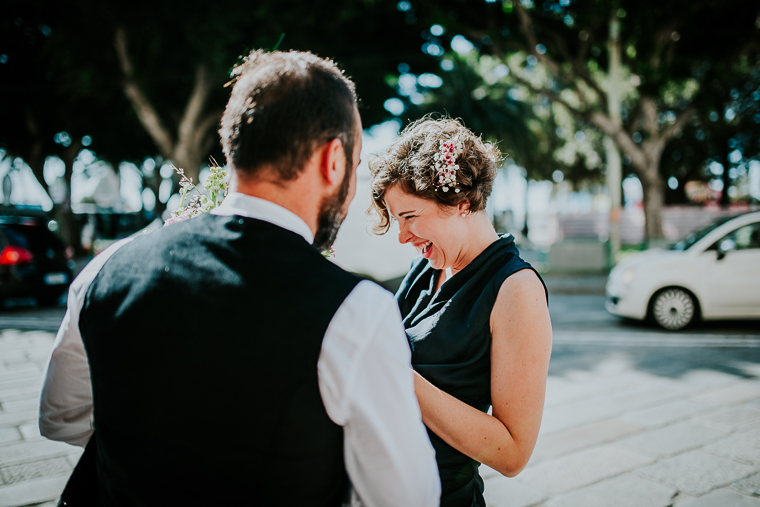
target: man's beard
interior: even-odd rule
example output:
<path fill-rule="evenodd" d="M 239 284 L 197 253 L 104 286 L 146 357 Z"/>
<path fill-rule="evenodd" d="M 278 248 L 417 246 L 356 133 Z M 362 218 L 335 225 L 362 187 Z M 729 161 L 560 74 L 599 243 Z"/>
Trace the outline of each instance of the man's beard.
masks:
<path fill-rule="evenodd" d="M 324 198 L 320 206 L 317 228 L 313 244 L 316 249 L 323 252 L 331 248 L 336 238 L 341 225 L 348 211 L 343 209 L 348 193 L 351 175 L 351 171 L 347 167 L 346 174 L 341 185 L 333 195 Z"/>

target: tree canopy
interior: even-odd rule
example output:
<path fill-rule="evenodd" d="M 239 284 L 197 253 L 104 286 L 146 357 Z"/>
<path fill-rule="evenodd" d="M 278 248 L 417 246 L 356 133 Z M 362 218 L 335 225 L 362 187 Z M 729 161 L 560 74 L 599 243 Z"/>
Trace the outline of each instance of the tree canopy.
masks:
<path fill-rule="evenodd" d="M 546 178 L 559 168 L 572 180 L 600 177 L 602 136 L 612 139 L 644 186 L 648 238 L 662 236 L 661 213 L 667 181 L 681 193 L 685 180 L 715 177 L 703 168 L 720 162 L 726 190 L 733 176 L 740 177 L 744 161 L 758 154 L 760 25 L 757 4 L 740 0 L 713 1 L 595 0 L 392 0 L 337 0 L 330 3 L 233 0 L 221 6 L 199 0 L 119 3 L 90 0 L 8 0 L 0 20 L 0 115 L 0 146 L 10 155 L 26 160 L 45 189 L 44 159 L 57 155 L 66 165 L 65 179 L 70 190 L 73 161 L 83 147 L 115 166 L 129 160 L 142 170 L 143 185 L 157 194 L 163 178 L 142 162 L 147 158 L 184 167 L 195 179 L 209 154 L 222 161 L 216 129 L 229 92 L 224 86 L 234 65 L 253 48 L 307 50 L 336 60 L 357 85 L 365 127 L 391 118 L 388 98 L 406 102 L 405 118 L 436 111 L 462 118 L 468 126 L 494 140 L 535 178 Z M 613 46 L 620 49 L 621 79 L 612 85 L 608 65 Z M 609 110 L 610 92 L 622 95 L 620 111 Z M 70 213 L 70 201 L 56 206 Z"/>
<path fill-rule="evenodd" d="M 667 144 L 682 136 L 706 101 L 728 103 L 724 86 L 709 86 L 714 77 L 708 69 L 720 67 L 725 75 L 735 75 L 741 66 L 756 65 L 756 56 L 760 47 L 760 27 L 757 4 L 740 0 L 704 1 L 546 0 L 505 0 L 501 2 L 460 2 L 456 0 L 421 0 L 413 6 L 414 14 L 446 29 L 444 35 L 430 37 L 429 43 L 444 48 L 457 43 L 457 37 L 463 37 L 483 55 L 492 55 L 500 59 L 511 71 L 504 77 L 522 85 L 528 93 L 540 96 L 561 106 L 583 124 L 591 125 L 612 139 L 643 184 L 648 238 L 662 237 L 661 211 L 664 200 L 662 156 Z M 613 42 L 620 48 L 622 79 L 611 85 L 608 63 Z M 622 106 L 619 111 L 609 111 L 608 100 L 611 90 L 622 94 Z"/>
<path fill-rule="evenodd" d="M 6 3 L 0 26 L 3 60 L 0 64 L 0 113 L 5 120 L 0 128 L 0 146 L 13 156 L 21 157 L 30 165 L 41 184 L 48 189 L 42 173 L 46 156 L 57 155 L 64 161 L 69 189 L 74 158 L 84 146 L 117 168 L 120 161 L 134 161 L 138 167 L 147 156 L 180 165 L 197 181 L 200 165 L 212 155 L 222 161 L 216 130 L 230 91 L 224 86 L 234 65 L 252 49 L 309 50 L 321 56 L 333 58 L 357 84 L 363 123 L 372 125 L 390 117 L 382 103 L 394 93 L 383 80 L 403 59 L 422 69 L 436 67 L 436 61 L 419 51 L 418 30 L 391 2 L 339 0 L 327 6 L 303 0 L 289 2 L 237 0 L 220 5 L 196 0 L 118 3 L 83 0 L 62 3 L 49 0 L 11 0 Z M 157 194 L 160 181 L 151 170 L 143 183 Z"/>

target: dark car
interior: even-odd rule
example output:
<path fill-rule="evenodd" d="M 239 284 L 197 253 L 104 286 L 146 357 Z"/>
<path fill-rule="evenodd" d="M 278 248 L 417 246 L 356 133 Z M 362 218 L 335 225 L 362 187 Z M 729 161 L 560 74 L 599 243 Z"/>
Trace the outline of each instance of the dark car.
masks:
<path fill-rule="evenodd" d="M 54 232 L 57 228 L 57 223 L 41 212 L 6 212 L 0 215 L 0 299 L 28 297 L 36 298 L 39 305 L 48 305 L 55 304 L 70 285 L 72 278 L 70 262 L 73 253 L 71 249 L 66 247 Z"/>

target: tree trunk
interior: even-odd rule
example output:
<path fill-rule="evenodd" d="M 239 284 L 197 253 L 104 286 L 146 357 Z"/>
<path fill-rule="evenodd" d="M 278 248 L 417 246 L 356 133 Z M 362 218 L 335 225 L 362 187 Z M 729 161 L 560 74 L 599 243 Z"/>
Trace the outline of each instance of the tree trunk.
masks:
<path fill-rule="evenodd" d="M 31 111 L 28 108 L 25 112 L 26 127 L 32 142 L 26 152 L 21 154 L 21 156 L 31 168 L 33 173 L 45 192 L 49 194 L 49 188 L 44 176 L 45 155 L 43 152 L 43 144 L 37 123 Z"/>
<path fill-rule="evenodd" d="M 651 244 L 661 243 L 664 238 L 663 225 L 663 219 L 664 199 L 665 195 L 664 188 L 664 183 L 659 174 L 659 164 L 647 168 L 646 172 L 647 176 L 643 177 L 641 181 L 643 189 L 643 200 L 645 219 L 645 237 L 647 242 Z"/>
<path fill-rule="evenodd" d="M 64 175 L 67 187 L 67 194 L 63 203 L 58 204 L 54 203 L 51 215 L 59 224 L 61 228 L 61 235 L 66 243 L 72 247 L 78 255 L 83 253 L 78 223 L 71 207 L 71 181 L 73 169 L 73 162 L 82 148 L 81 141 L 76 141 L 65 150 L 61 157 L 66 168 Z M 44 168 L 46 155 L 43 151 L 43 144 L 40 138 L 40 132 L 35 119 L 31 111 L 27 110 L 25 115 L 27 131 L 33 140 L 27 152 L 20 155 L 30 167 L 36 179 L 49 196 L 50 190 L 44 176 Z"/>
<path fill-rule="evenodd" d="M 724 147 L 723 162 L 724 169 L 722 175 L 723 188 L 721 192 L 720 202 L 720 206 L 726 210 L 730 205 L 730 197 L 728 193 L 731 184 L 731 180 L 729 172 L 731 163 L 729 157 L 730 152 L 727 143 Z"/>
<path fill-rule="evenodd" d="M 176 134 L 170 131 L 147 96 L 134 79 L 135 69 L 128 50 L 126 31 L 120 27 L 115 32 L 114 42 L 118 61 L 124 76 L 124 92 L 134 108 L 141 123 L 156 145 L 162 157 L 176 166 L 184 169 L 187 176 L 197 183 L 201 165 L 213 143 L 212 128 L 221 121 L 221 111 L 204 112 L 206 104 L 215 83 L 203 63 L 197 66 L 192 90 L 183 113 Z"/>
<path fill-rule="evenodd" d="M 642 113 L 639 119 L 649 137 L 639 143 L 634 142 L 631 135 L 620 126 L 615 124 L 609 116 L 597 111 L 590 115 L 591 122 L 595 124 L 616 143 L 621 150 L 630 157 L 632 165 L 641 182 L 644 196 L 645 228 L 645 236 L 648 243 L 653 244 L 662 243 L 664 239 L 663 227 L 664 191 L 664 182 L 659 172 L 662 154 L 668 141 L 675 136 L 692 116 L 694 109 L 691 105 L 681 112 L 670 126 L 661 129 L 658 124 L 656 103 L 653 98 L 642 95 L 640 99 Z"/>
<path fill-rule="evenodd" d="M 84 253 L 81 241 L 81 231 L 76 217 L 72 209 L 71 196 L 71 187 L 73 168 L 73 164 L 82 148 L 81 140 L 75 140 L 63 153 L 61 158 L 65 166 L 64 178 L 66 183 L 66 196 L 62 204 L 55 208 L 57 219 L 61 226 L 61 231 L 62 235 L 66 241 L 74 250 L 76 254 L 80 255 Z"/>

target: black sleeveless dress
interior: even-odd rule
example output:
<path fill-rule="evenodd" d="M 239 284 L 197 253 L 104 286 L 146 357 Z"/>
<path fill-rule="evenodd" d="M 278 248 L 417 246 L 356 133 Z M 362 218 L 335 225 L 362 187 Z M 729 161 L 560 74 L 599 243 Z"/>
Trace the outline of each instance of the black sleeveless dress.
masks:
<path fill-rule="evenodd" d="M 415 259 L 396 295 L 411 348 L 413 368 L 435 386 L 483 412 L 487 412 L 491 404 L 490 373 L 490 349 L 491 345 L 490 316 L 502 283 L 512 274 L 523 269 L 533 269 L 530 264 L 521 259 L 512 235 L 505 235 L 490 245 L 462 270 L 443 284 L 438 293 L 434 293 L 438 270 L 431 268 L 427 260 L 421 257 Z M 478 472 L 479 463 L 456 450 L 428 429 L 428 433 L 435 450 L 442 486 L 441 507 L 458 507 L 485 506 L 483 482 Z"/>

